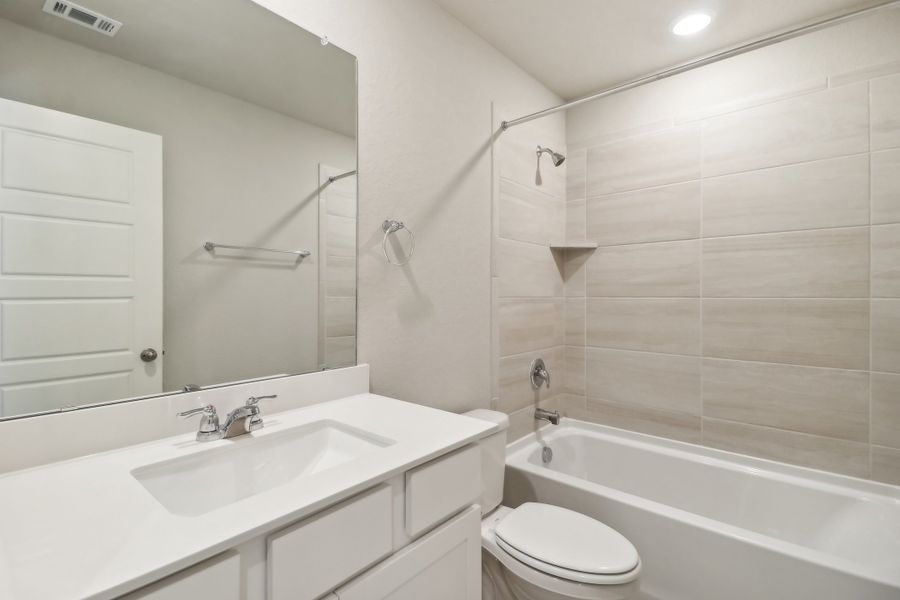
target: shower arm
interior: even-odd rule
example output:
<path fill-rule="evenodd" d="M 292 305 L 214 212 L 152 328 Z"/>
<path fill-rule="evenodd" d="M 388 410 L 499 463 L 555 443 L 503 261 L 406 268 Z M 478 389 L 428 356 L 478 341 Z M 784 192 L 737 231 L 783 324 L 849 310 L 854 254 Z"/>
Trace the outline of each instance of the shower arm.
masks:
<path fill-rule="evenodd" d="M 503 132 L 512 127 L 596 100 L 632 89 L 704 66 L 771 45 L 872 14 L 885 10 L 900 7 L 900 0 L 892 0 L 887 2 L 796 27 L 693 60 L 673 66 L 658 72 L 640 77 L 565 103 L 508 121 L 502 121 L 500 127 Z"/>

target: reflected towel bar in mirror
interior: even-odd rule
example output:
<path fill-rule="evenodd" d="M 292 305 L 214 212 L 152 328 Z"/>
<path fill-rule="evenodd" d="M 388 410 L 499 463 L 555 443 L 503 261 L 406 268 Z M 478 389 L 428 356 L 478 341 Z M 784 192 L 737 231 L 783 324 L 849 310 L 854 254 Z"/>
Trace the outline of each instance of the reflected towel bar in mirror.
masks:
<path fill-rule="evenodd" d="M 210 242 L 205 242 L 203 246 L 205 250 L 212 252 L 217 248 L 254 251 L 275 253 L 288 254 L 303 257 L 307 257 L 312 253 L 308 250 L 285 250 L 251 246 L 237 245 L 229 245 Z"/>
<path fill-rule="evenodd" d="M 338 175 L 328 177 L 327 184 L 331 184 L 338 180 L 354 175 L 358 172 L 356 170 L 352 170 Z"/>

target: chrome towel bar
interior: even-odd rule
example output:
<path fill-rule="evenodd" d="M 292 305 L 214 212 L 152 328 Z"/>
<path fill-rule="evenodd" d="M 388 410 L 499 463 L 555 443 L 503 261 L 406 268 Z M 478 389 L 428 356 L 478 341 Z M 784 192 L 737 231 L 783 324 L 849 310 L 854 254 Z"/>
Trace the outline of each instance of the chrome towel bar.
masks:
<path fill-rule="evenodd" d="M 203 248 L 211 253 L 217 248 L 221 248 L 239 250 L 246 250 L 264 252 L 287 254 L 303 257 L 307 257 L 312 253 L 308 250 L 287 250 L 250 246 L 221 244 L 208 241 L 204 243 Z"/>

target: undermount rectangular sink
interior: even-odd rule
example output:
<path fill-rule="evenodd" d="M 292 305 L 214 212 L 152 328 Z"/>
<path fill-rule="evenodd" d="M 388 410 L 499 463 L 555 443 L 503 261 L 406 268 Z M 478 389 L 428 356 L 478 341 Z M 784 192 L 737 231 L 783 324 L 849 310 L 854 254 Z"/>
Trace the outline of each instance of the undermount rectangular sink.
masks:
<path fill-rule="evenodd" d="M 280 486 L 302 477 L 307 477 L 346 463 L 395 442 L 332 420 L 322 420 L 276 433 L 255 437 L 251 434 L 228 440 L 228 444 L 187 456 L 149 465 L 133 470 L 132 474 L 152 496 L 171 513 L 186 516 L 196 516 Z"/>

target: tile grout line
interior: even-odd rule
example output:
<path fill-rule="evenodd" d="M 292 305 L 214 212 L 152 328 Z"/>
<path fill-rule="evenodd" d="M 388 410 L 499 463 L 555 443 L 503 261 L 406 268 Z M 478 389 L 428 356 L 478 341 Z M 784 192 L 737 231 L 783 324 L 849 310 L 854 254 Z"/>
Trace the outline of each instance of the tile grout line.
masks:
<path fill-rule="evenodd" d="M 867 114 L 868 126 L 867 130 L 868 136 L 868 188 L 869 196 L 868 209 L 869 234 L 868 257 L 869 261 L 868 268 L 869 281 L 868 324 L 868 340 L 869 344 L 868 369 L 868 430 L 867 443 L 868 453 L 867 476 L 870 480 L 873 476 L 872 421 L 872 380 L 873 358 L 872 325 L 873 297 L 872 232 L 872 113 L 872 105 L 871 82 L 867 79 Z"/>
<path fill-rule="evenodd" d="M 653 191 L 669 187 L 701 182 L 707 180 L 713 180 L 752 174 L 779 169 L 786 169 L 830 161 L 836 161 L 868 156 L 871 151 L 867 149 L 859 152 L 842 153 L 823 157 L 776 164 L 717 174 L 704 174 L 702 170 L 702 158 L 698 176 L 685 179 L 678 179 L 668 182 L 640 187 L 617 190 L 608 192 L 591 194 L 589 190 L 585 187 L 585 196 L 586 200 L 607 198 L 613 196 Z M 894 148 L 883 148 L 878 151 L 886 151 Z"/>
<path fill-rule="evenodd" d="M 704 313 L 703 309 L 704 303 L 704 241 L 705 231 L 704 226 L 705 204 L 705 186 L 703 182 L 703 159 L 705 126 L 706 120 L 700 120 L 699 129 L 699 150 L 700 154 L 698 158 L 701 180 L 699 193 L 700 197 L 699 234 L 699 306 L 699 341 L 700 347 L 699 352 L 700 370 L 700 415 L 699 424 L 701 445 L 706 445 L 704 421 L 705 421 L 705 405 L 703 361 L 705 357 L 704 330 Z"/>

